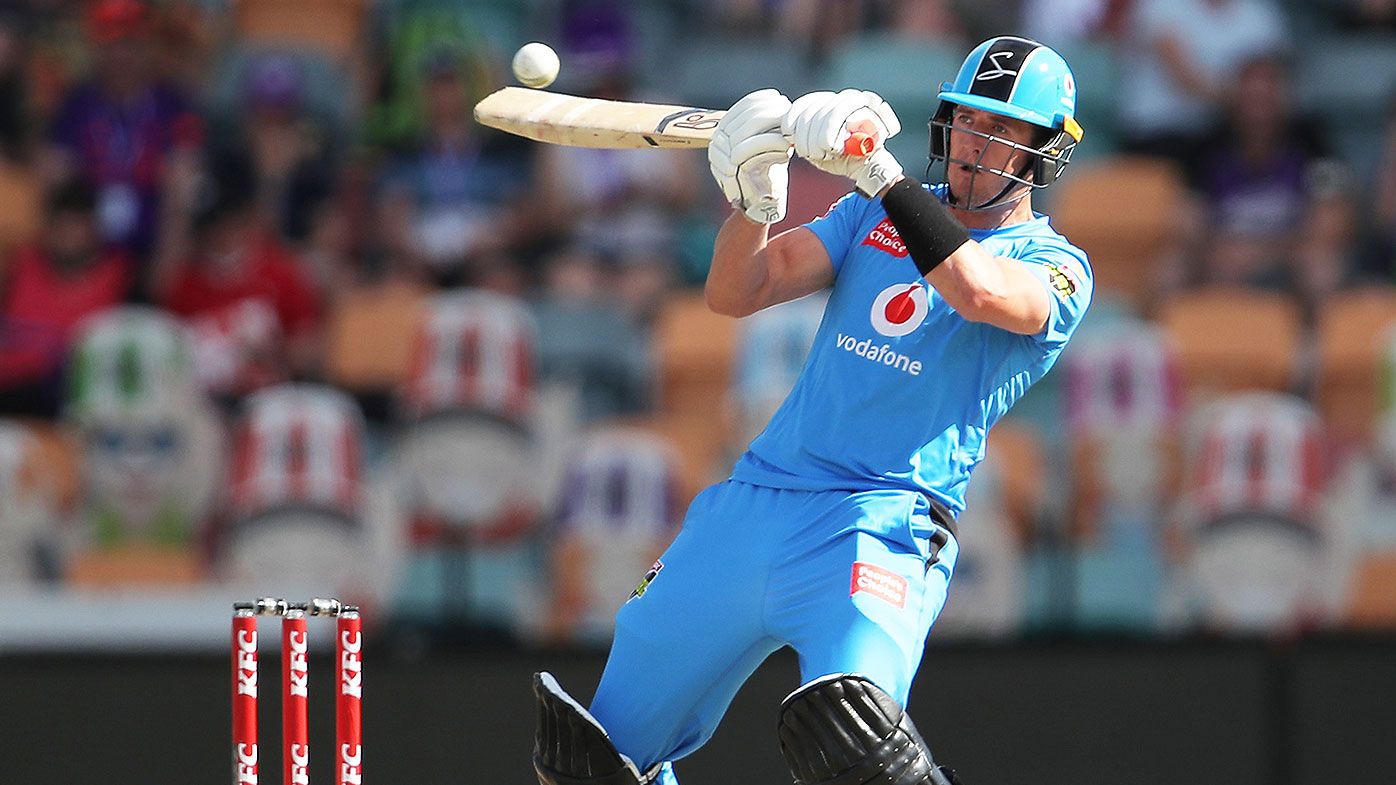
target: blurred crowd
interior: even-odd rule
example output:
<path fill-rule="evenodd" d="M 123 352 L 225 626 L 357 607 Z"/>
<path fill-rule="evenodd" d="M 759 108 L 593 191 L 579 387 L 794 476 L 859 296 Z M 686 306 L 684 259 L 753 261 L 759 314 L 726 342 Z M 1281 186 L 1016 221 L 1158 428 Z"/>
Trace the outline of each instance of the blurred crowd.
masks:
<path fill-rule="evenodd" d="M 911 172 L 919 170 L 936 89 L 981 37 L 1018 31 L 1058 48 L 1075 68 L 1086 138 L 1068 172 L 1040 203 L 1094 262 L 1097 303 L 1058 366 L 993 433 L 963 520 L 961 565 L 940 627 L 947 638 L 1080 629 L 1147 635 L 1186 630 L 1266 632 L 1396 624 L 1396 294 L 1396 3 L 1389 0 L 720 0 L 5 0 L 0 3 L 0 589 L 177 591 L 194 586 L 244 587 L 259 594 L 339 593 L 406 628 L 533 641 L 603 643 L 612 617 L 675 532 L 690 496 L 725 471 L 793 384 L 823 310 L 818 295 L 736 322 L 708 313 L 700 289 L 724 206 L 700 152 L 588 150 L 531 144 L 475 125 L 472 103 L 508 81 L 507 58 L 528 39 L 552 43 L 564 63 L 558 91 L 723 107 L 754 87 L 875 89 L 890 100 L 907 129 L 891 146 Z M 787 227 L 814 217 L 850 186 L 796 161 Z"/>

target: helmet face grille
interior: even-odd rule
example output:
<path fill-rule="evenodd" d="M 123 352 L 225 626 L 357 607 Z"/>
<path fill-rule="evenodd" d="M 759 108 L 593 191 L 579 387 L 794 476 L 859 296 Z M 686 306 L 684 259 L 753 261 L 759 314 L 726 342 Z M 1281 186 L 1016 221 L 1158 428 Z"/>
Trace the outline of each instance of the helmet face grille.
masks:
<path fill-rule="evenodd" d="M 967 166 L 972 170 L 968 194 L 958 194 L 948 191 L 950 203 L 958 209 L 971 210 L 984 210 L 1001 206 L 1009 201 L 1015 201 L 1033 190 L 1047 187 L 1059 176 L 1069 162 L 1077 142 L 1067 134 L 1054 132 L 1040 147 L 1034 147 L 982 132 L 952 126 L 953 104 L 944 103 L 929 123 L 931 141 L 929 157 L 932 166 L 938 162 L 943 164 L 944 181 L 948 183 L 951 166 Z M 1028 160 L 1021 170 L 1016 172 L 984 165 L 983 161 L 992 143 L 1029 154 Z M 956 158 L 950 155 L 952 133 L 959 133 L 980 138 L 984 143 L 974 160 Z M 1009 181 L 1000 192 L 987 200 L 977 204 L 975 184 L 981 172 L 1002 177 Z M 1014 189 L 1015 183 L 1029 187 L 1011 200 L 1007 198 Z"/>

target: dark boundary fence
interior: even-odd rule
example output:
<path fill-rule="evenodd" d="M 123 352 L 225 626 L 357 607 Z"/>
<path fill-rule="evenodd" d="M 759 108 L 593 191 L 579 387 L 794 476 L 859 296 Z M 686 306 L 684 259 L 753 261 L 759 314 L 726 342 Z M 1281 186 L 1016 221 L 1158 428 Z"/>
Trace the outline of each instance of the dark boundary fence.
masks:
<path fill-rule="evenodd" d="M 912 694 L 912 713 L 939 757 L 959 767 L 971 785 L 1336 785 L 1396 782 L 1396 638 L 1323 637 L 1282 644 L 1247 641 L 1195 641 L 1164 643 L 1058 641 L 989 646 L 943 645 L 929 648 Z M 216 785 L 231 782 L 229 738 L 229 659 L 225 657 L 28 655 L 0 658 L 0 783 L 19 785 Z M 365 781 L 370 785 L 532 785 L 528 762 L 533 718 L 529 673 L 549 668 L 578 695 L 590 696 L 605 660 L 594 652 L 524 652 L 490 648 L 406 659 L 386 650 L 369 652 L 365 668 Z M 784 651 L 763 666 L 737 698 L 712 743 L 677 767 L 683 785 L 779 785 L 790 781 L 775 745 L 775 707 L 798 680 L 794 658 Z M 332 671 L 328 656 L 312 660 L 312 784 L 332 783 Z M 263 652 L 262 784 L 280 784 L 278 656 Z"/>

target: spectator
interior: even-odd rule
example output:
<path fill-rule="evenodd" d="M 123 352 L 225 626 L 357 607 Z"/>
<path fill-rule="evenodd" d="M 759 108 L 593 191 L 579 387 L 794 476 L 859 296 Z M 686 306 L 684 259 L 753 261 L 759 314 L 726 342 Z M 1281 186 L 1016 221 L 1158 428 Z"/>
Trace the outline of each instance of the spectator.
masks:
<path fill-rule="evenodd" d="M 423 134 L 426 117 L 423 73 L 445 54 L 454 61 L 456 74 L 465 91 L 467 104 L 483 96 L 501 81 L 503 74 L 497 74 L 496 58 L 509 56 L 510 52 L 494 52 L 478 20 L 475 8 L 468 4 L 433 2 L 379 3 L 383 39 L 377 61 L 379 69 L 375 87 L 376 100 L 369 114 L 368 135 L 376 143 L 389 147 L 410 145 Z"/>
<path fill-rule="evenodd" d="M 187 319 L 194 329 L 197 372 L 208 390 L 218 395 L 237 397 L 291 376 L 313 375 L 316 368 L 321 305 L 315 285 L 297 257 L 257 222 L 252 183 L 237 178 L 210 185 L 201 198 L 181 211 L 173 209 L 155 277 L 155 295 L 168 310 Z"/>
<path fill-rule="evenodd" d="M 74 180 L 51 193 L 40 238 L 33 244 L 19 250 L 5 267 L 0 279 L 0 412 L 54 417 L 59 409 L 62 365 L 76 326 L 86 317 L 123 301 L 133 274 L 130 260 L 117 251 L 103 251 L 99 242 L 93 190 L 84 183 Z"/>
<path fill-rule="evenodd" d="M 313 124 L 305 110 L 305 76 L 299 63 L 290 55 L 272 52 L 251 60 L 244 75 L 238 138 L 213 154 L 212 168 L 216 179 L 231 176 L 236 172 L 252 172 L 255 176 L 257 210 L 267 229 L 294 243 L 304 241 L 309 233 L 313 213 L 332 188 L 333 167 L 324 133 Z"/>
<path fill-rule="evenodd" d="M 1120 108 L 1124 150 L 1130 152 L 1186 160 L 1227 94 L 1243 61 L 1259 52 L 1273 51 L 1287 42 L 1283 19 L 1270 0 L 1172 0 L 1168 2 L 1148 2 L 1137 4 L 1125 43 L 1132 56 L 1125 58 Z"/>
<path fill-rule="evenodd" d="M 152 251 L 162 178 L 171 154 L 192 154 L 203 138 L 203 122 L 182 93 L 155 76 L 150 34 L 151 12 L 143 0 L 96 0 L 86 18 L 88 36 L 95 47 L 96 59 L 92 78 L 68 91 L 54 119 L 45 162 L 50 178 L 57 181 L 78 174 L 96 189 L 99 218 L 103 239 L 143 260 Z"/>
<path fill-rule="evenodd" d="M 401 213 L 406 222 L 412 247 L 443 282 L 456 282 L 485 256 L 507 249 L 521 239 L 526 221 L 524 194 L 529 190 L 531 173 L 525 147 L 512 138 L 476 136 L 459 57 L 444 51 L 431 58 L 422 71 L 425 99 L 425 130 L 421 138 L 389 168 L 385 190 L 390 210 Z"/>
<path fill-rule="evenodd" d="M 1275 53 L 1254 56 L 1240 66 L 1224 119 L 1216 125 L 1192 161 L 1191 181 L 1201 198 L 1211 237 L 1208 265 L 1202 272 L 1202 281 L 1277 286 L 1317 297 L 1331 290 L 1346 276 L 1346 243 L 1352 238 L 1341 229 L 1341 185 L 1330 176 L 1336 166 L 1319 127 L 1292 112 L 1292 85 L 1288 62 Z"/>

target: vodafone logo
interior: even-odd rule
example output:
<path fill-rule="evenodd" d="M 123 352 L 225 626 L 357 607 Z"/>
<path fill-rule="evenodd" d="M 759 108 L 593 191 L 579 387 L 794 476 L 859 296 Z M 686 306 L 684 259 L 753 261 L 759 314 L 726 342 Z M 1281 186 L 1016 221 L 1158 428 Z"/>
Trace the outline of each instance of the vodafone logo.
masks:
<path fill-rule="evenodd" d="M 870 312 L 870 321 L 875 330 L 883 336 L 892 337 L 904 336 L 914 331 L 924 322 L 929 310 L 927 291 L 923 283 L 919 282 L 895 284 L 884 289 L 875 299 Z"/>
<path fill-rule="evenodd" d="M 862 244 L 874 247 L 898 258 L 905 258 L 909 252 L 895 227 L 889 218 L 884 218 L 879 223 L 863 240 Z"/>

